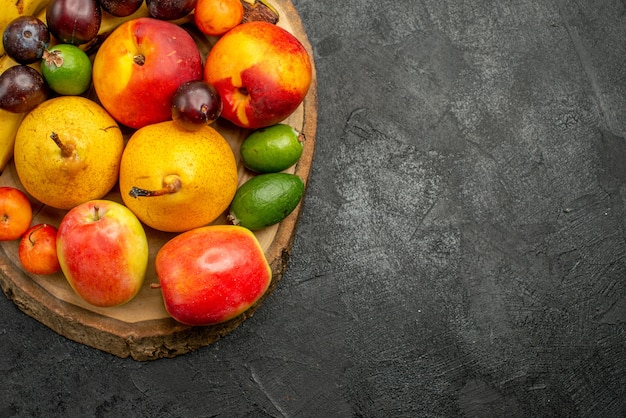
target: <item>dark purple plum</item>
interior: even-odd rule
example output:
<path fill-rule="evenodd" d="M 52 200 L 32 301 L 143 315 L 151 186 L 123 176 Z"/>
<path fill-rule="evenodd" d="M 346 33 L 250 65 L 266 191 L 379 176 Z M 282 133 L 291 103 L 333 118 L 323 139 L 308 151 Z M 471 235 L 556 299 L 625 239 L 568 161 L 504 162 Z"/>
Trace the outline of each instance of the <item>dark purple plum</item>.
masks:
<path fill-rule="evenodd" d="M 61 42 L 76 45 L 84 44 L 90 41 L 96 37 L 100 28 L 102 17 L 102 13 L 100 5 L 97 0 L 53 0 L 49 3 L 46 13 L 46 18 L 48 27 L 51 34 Z"/>
<path fill-rule="evenodd" d="M 33 109 L 47 98 L 48 89 L 43 78 L 40 73 L 31 67 L 26 65 L 16 65 L 5 70 L 0 76 L 0 109 L 15 113 L 22 113 L 27 112 Z"/>
<path fill-rule="evenodd" d="M 222 110 L 222 100 L 217 90 L 210 84 L 201 80 L 185 82 L 178 88 L 173 97 L 171 109 L 172 111 L 172 118 L 177 125 L 189 131 L 194 131 L 198 130 L 203 126 L 210 124 L 219 118 Z"/>
<path fill-rule="evenodd" d="M 142 4 L 144 0 L 98 0 L 101 7 L 105 11 L 114 16 L 119 17 L 124 17 L 129 16 L 138 10 Z"/>
<path fill-rule="evenodd" d="M 3 45 L 7 54 L 17 62 L 21 64 L 30 64 L 39 61 L 42 57 L 50 42 L 50 33 L 45 23 L 33 16 L 20 16 L 9 23 L 5 28 L 2 39 Z"/>
<path fill-rule="evenodd" d="M 198 0 L 146 0 L 146 3 L 150 16 L 157 19 L 166 20 L 175 20 L 186 16 L 193 11 Z"/>

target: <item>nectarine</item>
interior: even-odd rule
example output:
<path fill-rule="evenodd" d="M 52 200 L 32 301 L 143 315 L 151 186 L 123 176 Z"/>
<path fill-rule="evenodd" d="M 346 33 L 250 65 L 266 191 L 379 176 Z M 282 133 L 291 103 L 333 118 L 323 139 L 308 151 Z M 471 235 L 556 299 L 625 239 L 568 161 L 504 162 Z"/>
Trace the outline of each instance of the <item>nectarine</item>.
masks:
<path fill-rule="evenodd" d="M 171 100 L 178 87 L 185 82 L 202 79 L 202 61 L 200 53 L 192 37 L 181 27 L 173 23 L 152 18 L 138 18 L 124 23 L 114 30 L 99 48 L 93 64 L 93 84 L 100 102 L 119 123 L 137 129 L 146 125 L 164 121 L 171 118 Z"/>
<path fill-rule="evenodd" d="M 223 35 L 212 48 L 207 58 L 204 71 L 204 78 L 218 90 L 223 102 L 222 116 L 239 126 L 253 129 L 273 125 L 283 120 L 293 113 L 305 98 L 312 80 L 312 62 L 305 48 L 295 36 L 283 28 L 267 22 L 255 21 L 240 24 Z"/>

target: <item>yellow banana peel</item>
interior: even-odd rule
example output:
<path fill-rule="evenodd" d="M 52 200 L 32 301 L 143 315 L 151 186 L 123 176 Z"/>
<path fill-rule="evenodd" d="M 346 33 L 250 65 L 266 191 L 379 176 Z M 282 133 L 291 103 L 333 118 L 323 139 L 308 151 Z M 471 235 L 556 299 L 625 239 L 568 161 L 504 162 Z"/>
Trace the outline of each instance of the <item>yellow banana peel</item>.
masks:
<path fill-rule="evenodd" d="M 102 17 L 100 27 L 98 34 L 101 35 L 107 34 L 111 32 L 120 25 L 125 22 L 134 19 L 141 17 L 145 17 L 149 16 L 149 13 L 145 1 L 138 10 L 132 14 L 128 16 L 122 17 L 117 17 L 110 14 L 102 10 Z M 45 8 L 39 11 L 36 15 L 38 19 L 45 23 L 47 22 L 46 17 L 46 12 Z"/>
<path fill-rule="evenodd" d="M 2 172 L 13 156 L 13 150 L 17 131 L 22 121 L 26 114 L 24 113 L 13 113 L 0 109 L 0 172 Z"/>
<path fill-rule="evenodd" d="M 107 34 L 111 32 L 120 25 L 125 22 L 134 19 L 141 17 L 145 17 L 149 16 L 148 8 L 147 8 L 145 0 L 138 10 L 132 14 L 128 16 L 122 17 L 116 17 L 110 14 L 103 11 L 102 14 L 102 19 L 99 31 L 99 35 Z"/>

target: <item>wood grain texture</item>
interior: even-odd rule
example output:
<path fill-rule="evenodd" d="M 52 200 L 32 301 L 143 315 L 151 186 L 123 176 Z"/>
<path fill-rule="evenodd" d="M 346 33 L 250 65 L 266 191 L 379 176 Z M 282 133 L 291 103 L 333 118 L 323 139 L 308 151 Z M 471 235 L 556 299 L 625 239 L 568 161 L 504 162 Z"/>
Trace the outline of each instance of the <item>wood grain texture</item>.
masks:
<path fill-rule="evenodd" d="M 160 290 L 151 288 L 150 284 L 158 282 L 154 268 L 154 258 L 159 248 L 175 235 L 159 232 L 146 227 L 150 248 L 150 260 L 146 281 L 138 296 L 126 305 L 112 308 L 96 308 L 85 303 L 72 291 L 61 272 L 53 276 L 35 276 L 22 272 L 17 254 L 17 242 L 5 242 L 0 245 L 0 284 L 4 293 L 22 311 L 67 338 L 120 357 L 130 357 L 140 361 L 177 356 L 210 344 L 234 330 L 244 321 L 249 318 L 272 292 L 288 265 L 294 233 L 300 216 L 302 203 L 284 220 L 277 225 L 255 232 L 272 268 L 273 278 L 269 290 L 257 304 L 237 318 L 222 324 L 206 327 L 191 327 L 176 322 L 165 311 Z M 293 126 L 304 134 L 305 138 L 303 154 L 298 163 L 289 171 L 299 176 L 307 183 L 314 155 L 317 117 L 317 81 L 314 67 L 313 81 L 309 92 L 302 105 L 284 122 Z M 298 15 L 290 1 L 273 1 L 280 14 L 279 25 L 290 31 L 303 43 L 313 61 L 313 53 Z M 246 181 L 252 174 L 245 169 L 239 160 L 238 148 L 248 132 L 221 121 L 216 127 L 230 143 L 238 160 L 240 183 Z M 49 208 L 32 200 L 35 215 L 33 223 L 47 222 L 57 226 L 65 212 Z M 14 167 L 11 163 L 0 177 L 0 184 L 21 187 Z M 207 53 L 215 39 L 201 39 L 196 32 L 195 37 L 200 43 L 201 52 Z M 106 198 L 121 201 L 118 190 L 113 190 Z M 225 223 L 225 216 L 221 216 L 215 223 Z"/>

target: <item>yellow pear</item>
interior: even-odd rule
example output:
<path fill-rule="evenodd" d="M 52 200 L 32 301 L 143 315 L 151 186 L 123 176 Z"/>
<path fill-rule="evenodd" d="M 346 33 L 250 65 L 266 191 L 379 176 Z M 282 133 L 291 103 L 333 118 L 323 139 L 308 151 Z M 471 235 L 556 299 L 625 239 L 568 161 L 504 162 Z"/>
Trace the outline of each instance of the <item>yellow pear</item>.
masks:
<path fill-rule="evenodd" d="M 118 179 L 121 156 L 124 148 L 124 138 L 116 121 L 99 105 L 93 101 L 79 96 L 61 96 L 44 102 L 31 111 L 23 120 L 16 134 L 14 150 L 14 163 L 18 177 L 27 192 L 44 204 L 60 209 L 69 209 L 89 200 L 102 198 L 114 187 Z"/>
<path fill-rule="evenodd" d="M 168 232 L 181 232 L 209 224 L 219 217 L 228 207 L 236 191 L 238 183 L 237 163 L 232 149 L 224 137 L 210 126 L 204 126 L 199 130 L 192 132 L 179 127 L 171 120 L 164 122 L 148 125 L 137 130 L 130 138 L 123 153 L 120 170 L 120 192 L 125 205 L 145 224 L 157 230 Z"/>

